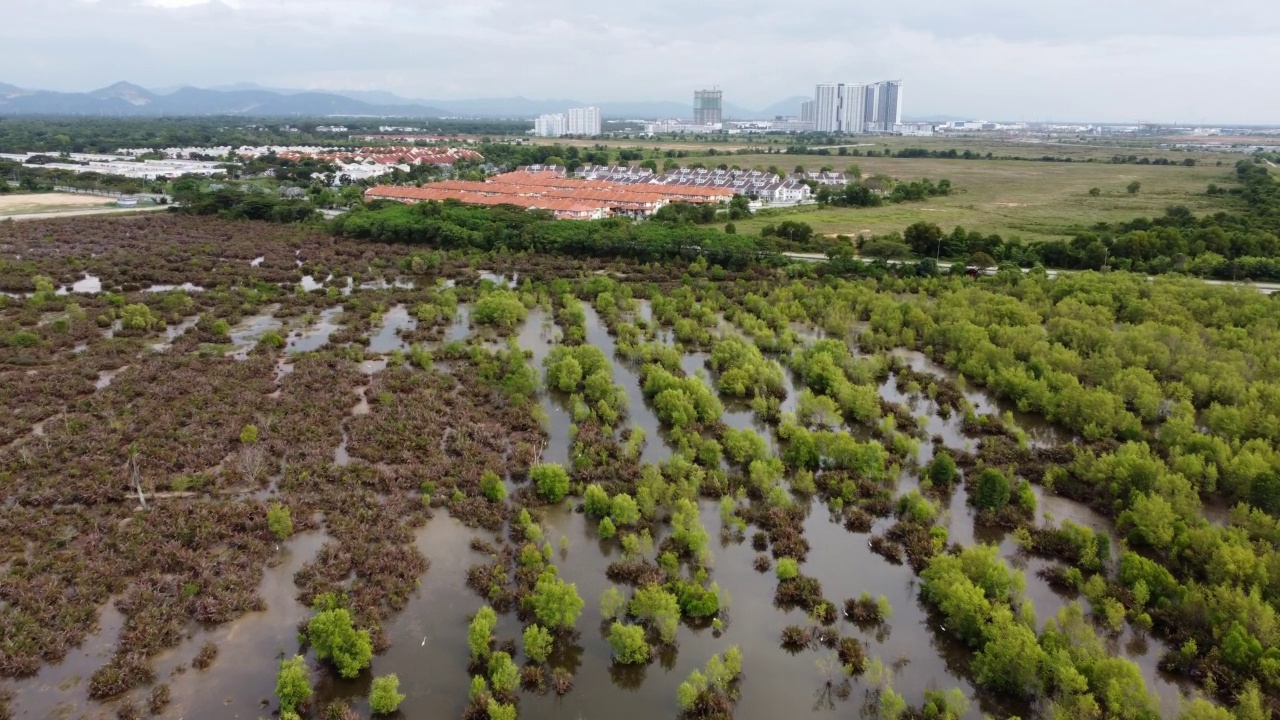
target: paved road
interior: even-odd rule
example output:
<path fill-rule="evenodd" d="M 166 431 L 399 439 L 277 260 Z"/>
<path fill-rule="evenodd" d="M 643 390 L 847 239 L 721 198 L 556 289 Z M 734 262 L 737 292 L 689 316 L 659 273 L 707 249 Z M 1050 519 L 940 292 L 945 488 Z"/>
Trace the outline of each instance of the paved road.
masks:
<path fill-rule="evenodd" d="M 1209 279 L 1200 279 L 1204 284 L 1219 286 L 1229 286 L 1251 288 L 1268 295 L 1280 292 L 1280 283 L 1264 282 L 1251 282 L 1243 281 L 1239 282 Z M 826 262 L 829 258 L 824 254 L 816 253 L 784 252 L 781 254 L 794 260 L 806 262 Z M 1065 274 L 1070 274 L 1074 271 L 1047 269 L 1046 274 L 1051 278 L 1055 278 Z M 885 260 L 888 265 L 909 265 L 918 263 L 918 260 Z M 874 262 L 872 258 L 859 257 L 858 259 L 867 264 Z M 987 274 L 994 274 L 994 269 L 987 269 Z M 1154 280 L 1154 276 L 1147 276 L 1148 281 Z M 1023 273 L 1027 273 L 1030 269 L 1022 268 Z"/>
<path fill-rule="evenodd" d="M 145 207 L 127 208 L 112 208 L 90 209 L 70 210 L 36 213 L 9 215 L 0 215 L 0 221 L 8 220 L 21 221 L 108 214 L 117 214 L 160 211 L 167 209 L 169 205 L 158 205 Z"/>

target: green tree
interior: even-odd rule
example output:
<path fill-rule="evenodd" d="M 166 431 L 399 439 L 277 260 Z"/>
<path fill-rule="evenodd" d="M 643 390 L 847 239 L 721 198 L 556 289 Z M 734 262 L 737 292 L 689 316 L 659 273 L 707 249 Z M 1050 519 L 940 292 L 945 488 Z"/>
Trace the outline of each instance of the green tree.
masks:
<path fill-rule="evenodd" d="M 293 523 L 289 508 L 277 502 L 274 502 L 269 505 L 267 515 L 268 525 L 271 532 L 275 535 L 277 539 L 283 541 L 293 534 Z"/>
<path fill-rule="evenodd" d="M 515 705 L 501 703 L 490 697 L 487 704 L 487 708 L 488 720 L 517 720 L 517 709 Z"/>
<path fill-rule="evenodd" d="M 1089 195 L 1093 197 L 1097 197 L 1101 195 L 1101 189 L 1097 187 L 1093 187 L 1088 191 Z"/>
<path fill-rule="evenodd" d="M 783 557 L 778 559 L 775 569 L 776 578 L 781 581 L 786 581 L 791 580 L 799 576 L 799 569 L 797 561 L 793 558 L 789 557 Z"/>
<path fill-rule="evenodd" d="M 492 502 L 500 502 L 506 498 L 506 489 L 500 477 L 491 470 L 486 470 L 483 474 L 480 481 L 481 492 Z"/>
<path fill-rule="evenodd" d="M 598 530 L 600 537 L 607 540 L 613 538 L 616 534 L 616 528 L 611 519 L 606 517 L 599 522 Z"/>
<path fill-rule="evenodd" d="M 370 696 L 370 702 L 372 713 L 376 715 L 382 715 L 394 713 L 406 697 L 398 691 L 399 681 L 397 674 L 390 674 L 384 676 L 376 677 L 373 681 Z"/>
<path fill-rule="evenodd" d="M 632 526 L 639 522 L 641 515 L 637 502 L 629 495 L 625 493 L 621 493 L 612 498 L 609 514 L 615 525 L 623 527 Z"/>
<path fill-rule="evenodd" d="M 1011 494 L 1011 488 L 1009 480 L 1000 470 L 993 468 L 986 468 L 979 475 L 975 484 L 974 497 L 974 505 L 981 510 L 995 511 L 1003 508 L 1008 504 Z"/>
<path fill-rule="evenodd" d="M 309 681 L 309 675 L 303 656 L 296 655 L 291 658 L 281 661 L 278 672 L 275 693 L 282 711 L 293 711 L 302 703 L 311 697 L 312 691 Z"/>
<path fill-rule="evenodd" d="M 508 653 L 500 651 L 492 653 L 488 662 L 489 680 L 494 692 L 500 695 L 508 695 L 514 692 L 518 684 L 519 676 L 519 670 Z"/>
<path fill-rule="evenodd" d="M 1126 189 L 1129 194 L 1134 195 L 1138 194 L 1141 188 L 1141 183 L 1135 180 L 1128 185 Z"/>
<path fill-rule="evenodd" d="M 606 619 L 619 618 L 624 616 L 628 602 L 626 598 L 620 593 L 616 587 L 612 586 L 602 594 L 600 602 L 602 616 Z"/>
<path fill-rule="evenodd" d="M 368 630 L 356 630 L 348 610 L 344 607 L 339 607 L 337 597 L 331 594 L 317 598 L 316 607 L 319 611 L 308 623 L 308 638 L 319 659 L 332 661 L 343 678 L 353 678 L 370 665 L 372 654 L 372 641 Z"/>
<path fill-rule="evenodd" d="M 473 659 L 487 658 L 490 653 L 491 646 L 493 639 L 493 630 L 497 623 L 496 613 L 488 606 L 483 606 L 474 616 L 468 628 L 468 646 Z"/>
<path fill-rule="evenodd" d="M 570 481 L 568 474 L 561 465 L 553 463 L 542 463 L 534 466 L 530 472 L 539 496 L 552 503 L 557 503 L 563 500 L 568 492 Z"/>
<path fill-rule="evenodd" d="M 604 517 L 610 514 L 611 508 L 611 503 L 607 492 L 599 485 L 594 483 L 587 486 L 584 492 L 584 511 L 588 516 L 597 517 Z"/>
<path fill-rule="evenodd" d="M 538 664 L 545 663 L 553 647 L 553 638 L 550 632 L 541 626 L 535 624 L 526 627 L 523 633 L 523 647 L 526 658 Z"/>
<path fill-rule="evenodd" d="M 650 655 L 650 649 L 645 639 L 643 627 L 628 625 L 615 621 L 611 627 L 608 640 L 611 647 L 615 661 L 621 664 L 640 664 L 648 662 Z"/>
<path fill-rule="evenodd" d="M 664 643 L 673 643 L 676 637 L 680 616 L 679 602 L 676 596 L 657 585 L 650 585 L 637 590 L 629 606 L 629 613 L 654 628 Z"/>
<path fill-rule="evenodd" d="M 954 484 L 958 476 L 957 468 L 955 462 L 947 452 L 940 451 L 929 466 L 928 475 L 930 482 L 936 487 L 945 488 Z"/>
<path fill-rule="evenodd" d="M 1015 622 L 1007 621 L 989 630 L 988 636 L 992 638 L 975 657 L 974 664 L 975 679 L 979 684 L 994 687 L 1004 692 L 1016 695 L 1029 696 L 1038 692 L 1039 686 L 1038 670 L 1045 656 L 1044 650 L 1039 646 L 1036 636 L 1029 628 Z"/>
<path fill-rule="evenodd" d="M 575 585 L 566 582 L 559 578 L 553 565 L 542 572 L 529 599 L 539 621 L 550 630 L 567 630 L 573 628 L 584 605 Z"/>

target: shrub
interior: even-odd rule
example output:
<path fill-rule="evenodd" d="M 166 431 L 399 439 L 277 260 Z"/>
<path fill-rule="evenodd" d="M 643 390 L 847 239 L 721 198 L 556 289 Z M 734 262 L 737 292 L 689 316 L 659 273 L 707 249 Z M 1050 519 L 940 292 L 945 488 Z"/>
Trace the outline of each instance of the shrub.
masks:
<path fill-rule="evenodd" d="M 309 674 L 302 656 L 296 655 L 280 662 L 278 673 L 275 693 L 282 711 L 292 712 L 299 705 L 312 696 L 312 690 L 309 683 Z"/>
<path fill-rule="evenodd" d="M 478 659 L 488 657 L 492 640 L 492 631 L 497 622 L 497 615 L 489 606 L 484 606 L 475 615 L 468 628 L 468 645 L 473 659 Z"/>
<path fill-rule="evenodd" d="M 1011 489 L 1009 480 L 1002 472 L 994 468 L 987 468 L 980 473 L 977 479 L 974 494 L 974 504 L 978 509 L 983 510 L 995 511 L 1003 508 L 1008 504 L 1011 494 Z"/>
<path fill-rule="evenodd" d="M 608 640 L 611 647 L 615 661 L 621 664 L 641 664 L 647 662 L 650 656 L 650 649 L 646 641 L 643 628 L 615 621 L 611 627 Z"/>
<path fill-rule="evenodd" d="M 496 694 L 508 695 L 514 692 L 518 685 L 519 679 L 519 671 L 508 653 L 499 651 L 492 654 L 489 659 L 488 666 L 490 684 Z"/>
<path fill-rule="evenodd" d="M 595 517 L 603 517 L 609 514 L 611 510 L 611 503 L 608 494 L 597 484 L 592 484 L 586 487 L 584 495 L 584 510 L 587 515 Z"/>
<path fill-rule="evenodd" d="M 483 325 L 492 325 L 508 330 L 524 320 L 527 314 L 527 310 L 514 292 L 503 290 L 496 290 L 480 298 L 475 304 L 471 317 L 475 323 Z"/>
<path fill-rule="evenodd" d="M 955 462 L 947 452 L 939 452 L 930 465 L 928 472 L 928 478 L 935 487 L 948 487 L 955 482 L 958 474 Z"/>
<path fill-rule="evenodd" d="M 371 709 L 373 714 L 390 714 L 396 711 L 406 696 L 398 692 L 399 680 L 396 674 L 384 675 L 373 680 L 370 696 Z"/>
<path fill-rule="evenodd" d="M 315 605 L 319 612 L 308 623 L 308 638 L 319 659 L 330 660 L 336 665 L 341 676 L 348 679 L 353 678 L 370 665 L 372 654 L 372 641 L 368 630 L 355 630 L 349 611 L 339 605 L 338 598 L 330 593 L 319 597 Z"/>
<path fill-rule="evenodd" d="M 570 481 L 568 474 L 560 465 L 552 463 L 545 463 L 534 466 L 530 472 L 539 496 L 552 503 L 557 503 L 563 500 L 568 492 Z"/>
<path fill-rule="evenodd" d="M 490 698 L 487 704 L 487 708 L 488 720 L 517 720 L 517 710 L 515 706 L 511 704 L 504 704 Z"/>
<path fill-rule="evenodd" d="M 506 489 L 501 479 L 497 474 L 490 470 L 486 470 L 482 476 L 480 482 L 481 492 L 492 502 L 500 502 L 506 498 Z"/>
<path fill-rule="evenodd" d="M 651 585 L 637 590 L 629 606 L 629 614 L 645 622 L 655 629 L 664 643 L 670 644 L 675 640 L 681 615 L 678 599 L 675 595 L 656 585 Z"/>
<path fill-rule="evenodd" d="M 14 347 L 29 348 L 39 345 L 40 339 L 38 335 L 29 331 L 19 331 L 12 334 L 9 339 L 9 344 Z"/>
<path fill-rule="evenodd" d="M 799 576 L 799 570 L 797 561 L 793 558 L 788 557 L 778 558 L 775 570 L 776 577 L 781 581 L 786 581 L 791 580 Z"/>
<path fill-rule="evenodd" d="M 288 538 L 293 533 L 293 522 L 289 508 L 277 502 L 269 504 L 267 514 L 268 526 L 277 539 L 282 541 Z"/>
<path fill-rule="evenodd" d="M 553 638 L 550 632 L 537 624 L 526 627 L 523 633 L 523 647 L 526 658 L 538 664 L 545 663 L 553 647 Z"/>
<path fill-rule="evenodd" d="M 616 528 L 612 521 L 607 516 L 600 521 L 598 529 L 600 537 L 603 539 L 610 539 L 614 537 L 616 533 Z"/>
<path fill-rule="evenodd" d="M 247 445 L 256 444 L 259 439 L 259 432 L 257 427 L 251 423 L 243 427 L 239 436 L 240 442 Z"/>
<path fill-rule="evenodd" d="M 575 624 L 584 604 L 577 591 L 576 585 L 568 583 L 559 578 L 554 567 L 548 567 L 540 576 L 529 600 L 539 621 L 548 628 L 554 630 L 571 629 Z"/>

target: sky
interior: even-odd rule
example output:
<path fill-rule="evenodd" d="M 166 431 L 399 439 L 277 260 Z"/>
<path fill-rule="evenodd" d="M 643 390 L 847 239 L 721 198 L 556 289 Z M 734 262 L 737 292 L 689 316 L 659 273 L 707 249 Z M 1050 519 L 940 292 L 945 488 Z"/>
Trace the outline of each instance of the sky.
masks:
<path fill-rule="evenodd" d="M 272 87 L 390 91 L 409 98 L 452 99 L 506 97 L 561 98 L 587 101 L 690 100 L 693 89 L 716 84 L 736 106 L 759 109 L 794 95 L 812 95 L 814 83 L 902 79 L 905 116 L 947 116 L 991 120 L 1280 124 L 1280 1 L 1260 0 L 914 0 L 908 2 L 736 0 L 358 0 L 0 0 L 1 82 L 33 88 L 83 92 L 124 80 L 147 87 L 210 86 L 250 82 Z"/>

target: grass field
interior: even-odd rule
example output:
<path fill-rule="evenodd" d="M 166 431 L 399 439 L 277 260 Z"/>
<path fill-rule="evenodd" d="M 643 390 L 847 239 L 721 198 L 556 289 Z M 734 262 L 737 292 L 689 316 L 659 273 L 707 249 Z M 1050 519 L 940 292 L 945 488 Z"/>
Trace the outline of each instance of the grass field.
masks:
<path fill-rule="evenodd" d="M 922 220 L 936 223 L 948 231 L 958 225 L 970 230 L 1041 240 L 1067 237 L 1073 229 L 1087 227 L 1099 221 L 1112 222 L 1162 214 L 1169 205 L 1184 204 L 1198 214 L 1225 208 L 1225 201 L 1204 195 L 1208 183 L 1231 184 L 1232 168 L 1209 165 L 1187 167 L 1085 163 L 1058 163 L 875 158 L 803 158 L 799 156 L 758 155 L 735 158 L 743 167 L 776 164 L 789 172 L 799 163 L 814 171 L 826 162 L 841 170 L 856 162 L 865 176 L 884 175 L 900 179 L 949 179 L 954 186 L 953 195 L 917 202 L 871 208 L 819 208 L 813 206 L 761 211 L 756 217 L 736 223 L 739 232 L 751 233 L 784 219 L 804 220 L 824 235 L 887 234 Z M 1140 193 L 1130 196 L 1125 187 L 1135 180 L 1141 183 Z M 1088 194 L 1093 186 L 1103 191 L 1097 198 Z"/>
<path fill-rule="evenodd" d="M 114 200 L 99 196 L 64 193 L 50 193 L 18 194 L 0 194 L 0 216 L 18 215 L 86 209 L 97 209 L 114 206 Z"/>
<path fill-rule="evenodd" d="M 1115 155 L 1181 160 L 1188 157 L 1211 164 L 1221 159 L 1232 164 L 1237 156 L 1206 151 L 1177 151 L 1157 146 L 1187 138 L 1145 138 L 1069 136 L 1057 140 L 1023 139 L 990 135 L 949 135 L 928 137 L 875 136 L 850 136 L 841 144 L 851 150 L 922 148 L 933 150 L 966 150 L 985 155 L 1037 158 L 1045 156 L 1069 157 L 1076 161 L 1086 160 L 1107 161 Z M 686 152 L 691 157 L 705 157 L 712 148 L 719 153 L 730 153 L 743 150 L 780 151 L 797 142 L 797 138 L 788 136 L 757 136 L 735 135 L 713 139 L 653 138 L 640 137 L 587 140 L 567 138 L 522 138 L 532 144 L 589 147 L 605 144 L 611 148 L 636 148 L 646 151 L 646 156 L 659 158 L 670 150 Z M 802 156 L 813 162 L 844 160 L 838 157 Z M 834 152 L 839 145 L 828 146 Z M 731 165 L 738 161 L 728 160 Z"/>

